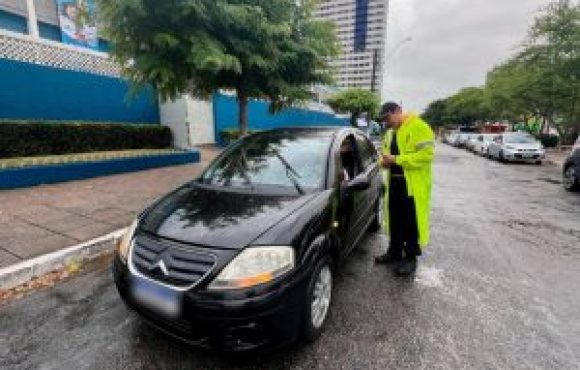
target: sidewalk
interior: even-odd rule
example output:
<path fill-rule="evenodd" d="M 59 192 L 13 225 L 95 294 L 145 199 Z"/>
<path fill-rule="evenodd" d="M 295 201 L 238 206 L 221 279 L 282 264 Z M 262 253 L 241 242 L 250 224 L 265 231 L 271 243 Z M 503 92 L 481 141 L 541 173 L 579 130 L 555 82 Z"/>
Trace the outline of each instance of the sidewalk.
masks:
<path fill-rule="evenodd" d="M 201 162 L 194 165 L 175 166 L 79 181 L 14 190 L 0 191 L 0 268 L 40 255 L 51 252 L 95 238 L 127 226 L 140 210 L 162 195 L 198 175 L 219 152 L 217 147 L 202 147 L 201 152 Z"/>

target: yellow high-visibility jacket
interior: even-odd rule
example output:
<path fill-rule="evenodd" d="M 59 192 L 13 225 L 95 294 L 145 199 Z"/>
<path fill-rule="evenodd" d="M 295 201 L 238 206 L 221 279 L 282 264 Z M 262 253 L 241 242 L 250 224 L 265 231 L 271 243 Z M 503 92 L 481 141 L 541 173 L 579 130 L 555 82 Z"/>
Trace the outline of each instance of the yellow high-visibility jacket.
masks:
<path fill-rule="evenodd" d="M 396 163 L 403 168 L 409 196 L 414 198 L 420 247 L 425 247 L 429 242 L 429 220 L 432 178 L 432 163 L 434 155 L 434 133 L 429 125 L 416 115 L 410 114 L 406 118 L 398 130 L 396 136 L 399 153 L 396 158 Z M 388 210 L 389 176 L 388 170 L 384 172 L 385 186 L 384 229 L 389 235 L 389 214 Z M 390 152 L 393 130 L 386 131 L 382 144 L 382 154 L 388 155 Z M 382 155 L 379 159 L 382 164 Z"/>

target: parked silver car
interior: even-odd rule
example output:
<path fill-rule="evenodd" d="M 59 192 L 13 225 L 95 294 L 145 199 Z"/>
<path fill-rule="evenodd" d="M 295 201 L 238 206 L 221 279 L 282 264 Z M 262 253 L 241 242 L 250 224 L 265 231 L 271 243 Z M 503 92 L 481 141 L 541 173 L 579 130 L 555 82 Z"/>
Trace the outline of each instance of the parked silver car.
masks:
<path fill-rule="evenodd" d="M 493 141 L 489 143 L 488 148 L 489 156 L 501 161 L 522 162 L 532 162 L 540 165 L 545 157 L 545 151 L 541 143 L 531 135 L 523 133 L 504 133 L 497 136 Z"/>
<path fill-rule="evenodd" d="M 489 144 L 499 135 L 497 134 L 482 134 L 478 136 L 477 137 L 473 147 L 473 152 L 476 154 L 484 156 L 488 156 L 489 154 L 488 150 Z"/>
<path fill-rule="evenodd" d="M 454 143 L 454 144 L 456 147 L 465 148 L 467 141 L 469 138 L 469 133 L 464 133 L 462 132 L 457 134 L 457 137 Z"/>

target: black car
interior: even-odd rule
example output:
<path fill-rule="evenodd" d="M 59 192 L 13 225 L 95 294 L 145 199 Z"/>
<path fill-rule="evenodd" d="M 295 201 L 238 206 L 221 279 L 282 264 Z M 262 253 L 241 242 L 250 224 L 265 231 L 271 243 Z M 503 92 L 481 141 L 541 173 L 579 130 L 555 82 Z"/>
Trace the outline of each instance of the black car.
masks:
<path fill-rule="evenodd" d="M 368 229 L 378 230 L 382 222 L 383 194 L 382 176 L 377 164 L 377 152 L 368 138 L 357 129 L 339 127 L 335 128 L 291 128 L 253 134 L 234 143 L 212 162 L 200 177 L 180 187 L 145 210 L 133 224 L 117 248 L 113 264 L 113 274 L 119 293 L 127 305 L 160 329 L 195 345 L 233 351 L 269 347 L 302 338 L 313 340 L 321 333 L 331 304 L 334 271 Z"/>
<path fill-rule="evenodd" d="M 563 172 L 563 183 L 565 188 L 570 191 L 580 191 L 580 138 L 579 136 L 570 154 L 566 160 L 564 165 Z"/>

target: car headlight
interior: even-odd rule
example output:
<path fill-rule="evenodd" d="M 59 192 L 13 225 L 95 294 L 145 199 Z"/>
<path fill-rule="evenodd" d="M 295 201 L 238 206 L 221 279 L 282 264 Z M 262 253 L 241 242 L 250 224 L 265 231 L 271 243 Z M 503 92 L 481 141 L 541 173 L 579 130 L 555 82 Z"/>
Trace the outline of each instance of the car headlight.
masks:
<path fill-rule="evenodd" d="M 261 247 L 251 247 L 244 250 L 229 263 L 209 285 L 208 289 L 214 290 L 246 288 L 266 283 L 275 279 L 283 275 L 292 269 L 295 263 L 295 258 L 294 249 L 289 246 L 265 246 Z"/>
<path fill-rule="evenodd" d="M 117 247 L 117 251 L 122 261 L 126 263 L 131 243 L 138 225 L 138 219 L 134 220 L 118 243 Z"/>
<path fill-rule="evenodd" d="M 506 146 L 506 150 L 515 150 L 516 148 L 512 146 L 508 145 Z"/>

